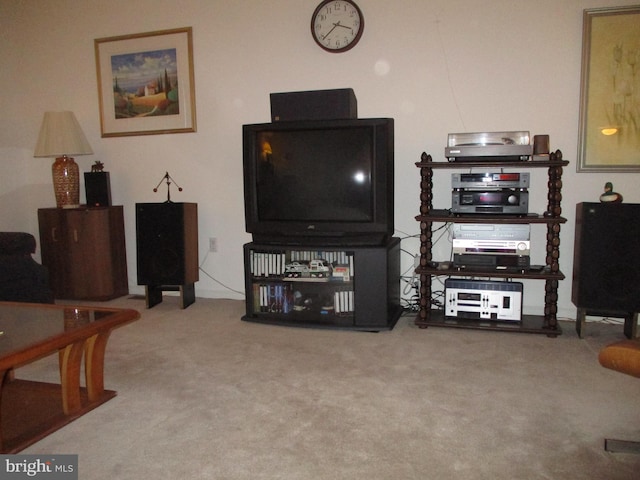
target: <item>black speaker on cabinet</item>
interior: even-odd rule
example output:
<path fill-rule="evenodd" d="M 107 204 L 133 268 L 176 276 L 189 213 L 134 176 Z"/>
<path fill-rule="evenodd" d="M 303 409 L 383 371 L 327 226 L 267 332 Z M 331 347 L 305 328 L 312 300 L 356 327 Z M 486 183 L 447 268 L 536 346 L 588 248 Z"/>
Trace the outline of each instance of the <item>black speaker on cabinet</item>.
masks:
<path fill-rule="evenodd" d="M 162 290 L 180 290 L 183 309 L 195 301 L 194 283 L 199 280 L 198 255 L 197 203 L 136 203 L 137 261 L 137 279 L 139 285 L 146 285 L 147 308 L 149 308 L 162 301 Z"/>
<path fill-rule="evenodd" d="M 640 307 L 640 204 L 579 203 L 576 208 L 576 220 L 572 293 L 572 301 L 578 309 L 577 329 L 580 337 L 585 315 L 603 315 L 625 317 L 625 334 L 629 337 L 635 337 L 637 318 Z"/>
<path fill-rule="evenodd" d="M 84 175 L 85 184 L 86 202 L 87 206 L 111 206 L 111 196 L 109 172 L 85 172 Z"/>

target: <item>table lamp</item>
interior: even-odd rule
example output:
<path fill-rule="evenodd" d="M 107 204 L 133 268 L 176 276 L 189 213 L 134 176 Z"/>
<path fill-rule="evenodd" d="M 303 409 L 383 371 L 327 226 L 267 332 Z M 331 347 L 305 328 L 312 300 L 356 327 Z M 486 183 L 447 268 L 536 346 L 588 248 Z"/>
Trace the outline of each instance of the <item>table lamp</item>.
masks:
<path fill-rule="evenodd" d="M 79 155 L 94 154 L 73 112 L 69 111 L 62 112 L 45 112 L 34 154 L 34 157 L 55 157 L 55 161 L 52 166 L 53 184 L 57 208 L 79 208 L 79 169 L 71 155 Z"/>

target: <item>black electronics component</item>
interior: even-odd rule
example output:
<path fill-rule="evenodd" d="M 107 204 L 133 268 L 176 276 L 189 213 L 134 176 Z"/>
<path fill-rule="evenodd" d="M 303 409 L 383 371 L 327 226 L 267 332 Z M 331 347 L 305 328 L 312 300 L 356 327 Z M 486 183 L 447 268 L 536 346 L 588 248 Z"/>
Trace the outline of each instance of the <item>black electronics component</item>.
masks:
<path fill-rule="evenodd" d="M 512 188 L 527 189 L 530 185 L 530 172 L 520 173 L 515 172 L 511 173 L 502 173 L 482 172 L 480 173 L 456 173 L 452 174 L 452 189 L 477 189 Z"/>
<path fill-rule="evenodd" d="M 486 190 L 482 191 L 463 189 L 457 189 L 452 191 L 452 205 L 451 212 L 457 214 L 507 214 L 526 215 L 528 212 L 528 207 L 529 199 L 528 192 L 515 189 L 508 189 Z"/>
<path fill-rule="evenodd" d="M 311 120 L 357 119 L 357 102 L 353 88 L 340 89 L 310 91 L 275 93 L 270 93 L 271 113 L 272 122 Z"/>

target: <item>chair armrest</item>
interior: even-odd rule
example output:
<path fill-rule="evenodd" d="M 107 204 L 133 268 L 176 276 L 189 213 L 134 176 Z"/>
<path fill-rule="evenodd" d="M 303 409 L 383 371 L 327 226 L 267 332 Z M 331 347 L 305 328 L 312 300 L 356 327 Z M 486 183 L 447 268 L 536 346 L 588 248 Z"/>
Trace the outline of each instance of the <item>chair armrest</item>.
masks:
<path fill-rule="evenodd" d="M 599 361 L 602 366 L 616 371 L 640 378 L 640 341 L 631 339 L 616 342 L 605 347 L 599 352 Z"/>

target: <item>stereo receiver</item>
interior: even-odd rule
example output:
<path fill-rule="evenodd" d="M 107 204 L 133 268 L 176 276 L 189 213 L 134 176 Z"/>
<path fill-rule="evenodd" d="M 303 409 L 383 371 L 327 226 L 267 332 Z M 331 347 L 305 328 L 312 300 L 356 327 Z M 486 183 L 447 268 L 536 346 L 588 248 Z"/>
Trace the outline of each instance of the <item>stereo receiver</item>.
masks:
<path fill-rule="evenodd" d="M 505 214 L 526 215 L 528 212 L 528 192 L 511 189 L 504 189 L 480 191 L 462 189 L 452 191 L 452 205 L 451 212 L 457 214 Z"/>

